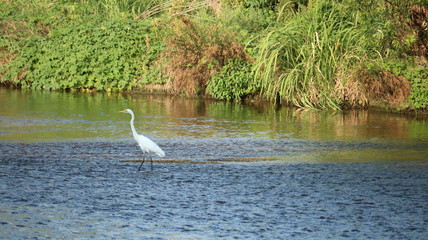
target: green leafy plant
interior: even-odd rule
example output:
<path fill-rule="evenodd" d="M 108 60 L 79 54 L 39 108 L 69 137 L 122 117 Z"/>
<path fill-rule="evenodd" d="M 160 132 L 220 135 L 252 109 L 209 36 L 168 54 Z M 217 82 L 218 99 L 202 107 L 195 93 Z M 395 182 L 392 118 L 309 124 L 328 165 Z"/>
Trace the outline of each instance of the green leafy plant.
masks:
<path fill-rule="evenodd" d="M 416 68 L 410 68 L 404 76 L 411 81 L 411 90 L 409 98 L 409 101 L 414 109 L 427 109 L 428 107 L 428 69 L 420 67 Z"/>
<path fill-rule="evenodd" d="M 228 61 L 221 71 L 213 76 L 208 83 L 207 92 L 215 98 L 223 100 L 230 100 L 239 101 L 248 95 L 256 93 L 257 89 L 257 85 L 254 81 L 254 77 L 252 75 L 251 67 L 250 63 L 237 59 L 232 60 Z"/>
<path fill-rule="evenodd" d="M 139 85 L 138 80 L 150 82 L 146 79 L 142 79 L 143 76 L 148 76 L 147 72 L 151 69 L 150 65 L 156 57 L 160 45 L 155 35 L 150 35 L 151 31 L 150 26 L 147 22 L 136 22 L 124 20 L 125 21 L 102 21 L 97 24 L 87 23 L 57 29 L 51 32 L 47 38 L 41 39 L 26 39 L 23 49 L 11 63 L 9 72 L 3 76 L 2 81 L 9 80 L 26 87 L 57 90 L 62 89 L 95 89 L 99 90 L 130 89 Z"/>

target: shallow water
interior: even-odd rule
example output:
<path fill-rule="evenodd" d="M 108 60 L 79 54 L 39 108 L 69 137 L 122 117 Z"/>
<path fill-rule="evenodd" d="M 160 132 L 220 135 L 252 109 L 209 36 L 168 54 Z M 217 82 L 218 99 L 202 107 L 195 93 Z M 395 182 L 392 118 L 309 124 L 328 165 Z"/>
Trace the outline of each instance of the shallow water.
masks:
<path fill-rule="evenodd" d="M 164 96 L 50 93 L 0 89 L 0 239 L 88 239 L 327 239 L 425 239 L 428 235 L 428 127 L 427 121 L 394 114 L 367 111 L 337 112 L 297 111 L 293 109 L 229 104 L 215 101 L 202 101 Z M 127 160 L 141 160 L 141 153 L 129 133 L 129 115 L 116 113 L 125 108 L 132 108 L 136 113 L 136 128 L 160 144 L 169 159 L 188 160 L 195 163 L 216 160 L 217 164 L 200 164 L 154 163 L 154 170 L 150 171 L 149 163 L 145 163 L 141 172 L 137 171 L 138 164 Z M 225 161 L 258 157 L 276 157 L 271 161 Z"/>

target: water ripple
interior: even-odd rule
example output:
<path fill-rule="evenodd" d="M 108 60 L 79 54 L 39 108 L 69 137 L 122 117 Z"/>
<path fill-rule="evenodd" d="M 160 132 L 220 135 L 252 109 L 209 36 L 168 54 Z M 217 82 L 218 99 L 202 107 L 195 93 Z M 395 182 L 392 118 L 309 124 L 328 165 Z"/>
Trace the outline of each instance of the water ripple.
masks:
<path fill-rule="evenodd" d="M 77 142 L 73 143 L 36 143 L 32 144 L 0 143 L 2 158 L 0 162 L 0 236 L 4 239 L 46 238 L 145 239 L 360 239 L 422 239 L 427 236 L 428 166 L 425 161 L 386 161 L 362 163 L 355 162 L 341 163 L 312 163 L 286 164 L 277 162 L 269 164 L 155 164 L 154 171 L 145 170 L 138 173 L 136 163 L 120 161 L 139 157 L 139 150 L 129 142 L 105 142 L 89 143 Z M 259 147 L 253 149 L 249 146 L 268 146 L 272 141 L 249 141 L 248 145 L 238 140 L 228 139 L 213 146 L 206 142 L 182 142 L 171 140 L 165 147 L 174 158 L 197 158 L 192 154 L 199 149 L 199 158 L 213 152 L 212 157 L 226 157 L 237 153 L 231 148 L 225 153 L 217 150 L 232 144 L 240 146 L 243 152 L 255 155 L 279 154 L 284 143 L 291 152 L 298 153 L 300 148 L 322 147 L 331 148 L 330 144 L 289 140 L 262 152 Z M 340 149 L 353 148 L 352 144 L 335 147 Z M 361 148 L 363 144 L 355 144 Z"/>

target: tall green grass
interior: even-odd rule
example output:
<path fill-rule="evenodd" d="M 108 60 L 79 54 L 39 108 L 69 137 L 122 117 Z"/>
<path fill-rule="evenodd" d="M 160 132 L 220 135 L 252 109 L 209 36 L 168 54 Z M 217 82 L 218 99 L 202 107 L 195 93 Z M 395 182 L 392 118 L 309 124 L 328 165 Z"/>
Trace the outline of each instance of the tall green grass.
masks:
<path fill-rule="evenodd" d="M 92 6 L 93 10 L 98 13 L 103 14 L 111 19 L 127 17 L 134 18 L 154 5 L 156 5 L 166 1 L 164 0 L 78 0 L 77 2 L 81 5 L 85 5 Z"/>
<path fill-rule="evenodd" d="M 65 0 L 61 1 L 41 0 L 15 0 L 10 3 L 7 3 L 23 16 L 42 19 L 45 21 L 49 19 L 54 22 L 84 20 L 95 16 L 98 18 L 111 19 L 130 19 L 135 18 L 146 11 L 165 2 L 178 1 L 176 0 Z"/>
<path fill-rule="evenodd" d="M 325 108 L 340 109 L 341 101 L 335 89 L 336 82 L 342 80 L 337 78 L 342 71 L 348 71 L 359 59 L 360 41 L 362 37 L 352 16 L 345 15 L 336 4 L 317 1 L 318 4 L 304 10 L 305 12 L 296 14 L 291 18 L 271 28 L 261 39 L 258 45 L 258 55 L 255 65 L 255 75 L 261 82 L 262 94 L 271 100 L 277 100 L 301 107 L 314 108 Z"/>

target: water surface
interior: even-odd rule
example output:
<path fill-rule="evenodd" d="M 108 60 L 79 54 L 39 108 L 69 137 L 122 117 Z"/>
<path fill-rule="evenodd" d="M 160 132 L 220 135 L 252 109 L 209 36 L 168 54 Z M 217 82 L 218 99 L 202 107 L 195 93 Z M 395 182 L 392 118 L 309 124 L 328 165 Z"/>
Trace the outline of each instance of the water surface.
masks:
<path fill-rule="evenodd" d="M 325 111 L 306 111 L 255 104 L 244 105 L 157 95 L 68 93 L 0 89 L 0 239 L 88 239 L 327 239 L 425 239 L 428 235 L 428 126 L 426 120 L 397 114 L 372 111 L 333 112 Z M 131 108 L 136 112 L 136 129 L 160 144 L 170 159 L 187 160 L 195 163 L 216 160 L 217 164 L 154 163 L 154 172 L 147 163 L 142 172 L 137 171 L 138 164 L 127 160 L 141 160 L 141 153 L 130 135 L 129 115 L 116 113 L 125 108 Z M 260 157 L 274 157 L 272 161 L 256 161 Z M 231 159 L 254 159 L 248 162 L 228 161 Z"/>

